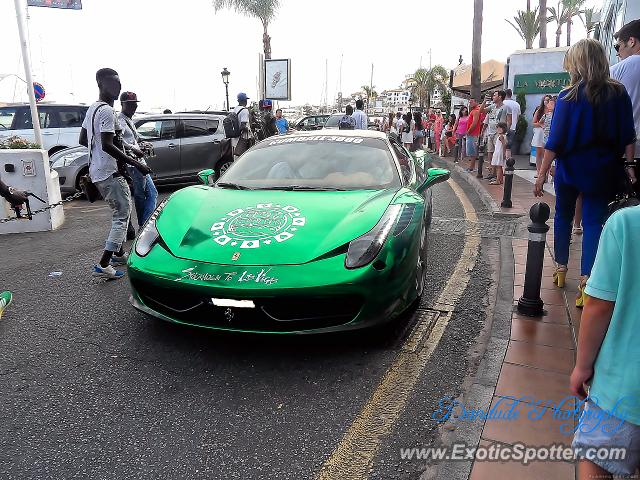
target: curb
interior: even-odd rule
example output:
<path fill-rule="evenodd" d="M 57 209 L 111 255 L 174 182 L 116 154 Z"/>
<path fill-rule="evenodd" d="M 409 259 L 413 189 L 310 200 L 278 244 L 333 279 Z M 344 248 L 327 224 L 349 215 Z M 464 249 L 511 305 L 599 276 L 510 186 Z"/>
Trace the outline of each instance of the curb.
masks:
<path fill-rule="evenodd" d="M 524 216 L 526 213 L 518 210 L 514 211 L 504 211 L 487 191 L 482 183 L 473 175 L 468 172 L 458 164 L 452 164 L 446 160 L 432 156 L 432 162 L 446 166 L 447 169 L 456 171 L 465 182 L 472 187 L 479 197 L 482 202 L 489 210 L 494 217 L 501 218 L 516 218 Z"/>
<path fill-rule="evenodd" d="M 494 303 L 490 307 L 490 313 L 487 319 L 487 330 L 484 350 L 475 374 L 471 379 L 471 382 L 458 399 L 462 404 L 487 407 L 491 404 L 503 364 L 510 339 L 513 305 L 514 263 L 513 246 L 511 238 L 501 237 L 498 248 L 499 254 L 499 268 L 496 273 L 498 277 Z M 460 441 L 468 446 L 478 446 L 486 421 L 480 425 L 470 422 L 446 423 L 440 437 L 445 445 Z M 420 480 L 468 480 L 472 471 L 474 463 L 471 459 L 466 461 L 440 463 L 429 466 L 420 477 Z"/>

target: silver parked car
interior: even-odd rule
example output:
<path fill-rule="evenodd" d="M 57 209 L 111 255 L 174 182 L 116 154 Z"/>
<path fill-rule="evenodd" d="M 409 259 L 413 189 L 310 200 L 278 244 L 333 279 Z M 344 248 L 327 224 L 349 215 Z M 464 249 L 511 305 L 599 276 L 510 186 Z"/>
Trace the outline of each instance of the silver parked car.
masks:
<path fill-rule="evenodd" d="M 233 161 L 230 140 L 226 138 L 222 124 L 225 115 L 184 113 L 182 114 L 163 114 L 134 118 L 134 122 L 141 138 L 153 144 L 156 156 L 149 159 L 148 163 L 153 172 L 154 182 L 159 185 L 193 183 L 197 181 L 196 174 L 202 169 L 213 168 L 219 177 Z M 79 190 L 79 178 L 88 172 L 88 153 L 85 147 L 80 146 L 59 151 L 50 157 L 52 167 L 58 172 L 61 191 L 67 193 L 73 193 Z"/>

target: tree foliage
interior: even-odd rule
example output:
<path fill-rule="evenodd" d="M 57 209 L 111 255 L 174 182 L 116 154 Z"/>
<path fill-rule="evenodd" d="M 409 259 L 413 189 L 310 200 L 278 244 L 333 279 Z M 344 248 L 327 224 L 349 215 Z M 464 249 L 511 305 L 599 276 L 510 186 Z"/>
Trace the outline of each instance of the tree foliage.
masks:
<path fill-rule="evenodd" d="M 517 15 L 513 17 L 513 22 L 506 20 L 517 32 L 525 42 L 525 49 L 532 49 L 534 40 L 540 31 L 540 17 L 538 14 L 538 9 L 537 7 L 533 10 L 524 11 L 518 10 Z"/>
<path fill-rule="evenodd" d="M 417 99 L 421 108 L 430 107 L 431 103 L 431 96 L 434 90 L 437 88 L 444 92 L 446 89 L 446 83 L 448 74 L 445 68 L 440 65 L 434 65 L 431 69 L 419 68 L 409 80 L 414 83 L 410 90 L 411 94 Z"/>
<path fill-rule="evenodd" d="M 222 9 L 229 9 L 246 16 L 251 17 L 258 18 L 261 22 L 263 26 L 263 47 L 265 58 L 270 60 L 271 56 L 271 38 L 268 34 L 268 28 L 269 24 L 275 17 L 278 8 L 281 0 L 213 0 L 213 5 L 216 12 Z"/>

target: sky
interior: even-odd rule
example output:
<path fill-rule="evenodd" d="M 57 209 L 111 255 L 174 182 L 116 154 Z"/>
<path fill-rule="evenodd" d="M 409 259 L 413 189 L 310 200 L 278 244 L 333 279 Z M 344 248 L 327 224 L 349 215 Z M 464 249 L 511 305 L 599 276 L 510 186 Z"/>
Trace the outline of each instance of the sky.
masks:
<path fill-rule="evenodd" d="M 215 11 L 210 0 L 83 0 L 83 11 L 28 7 L 28 30 L 34 79 L 45 86 L 48 101 L 91 104 L 97 97 L 95 71 L 102 67 L 111 67 L 119 72 L 124 90 L 136 91 L 141 101 L 140 111 L 222 108 L 226 92 L 220 74 L 224 66 L 231 72 L 229 91 L 232 106 L 238 92 L 244 91 L 255 100 L 257 93 L 258 54 L 262 52 L 262 27 L 259 20 L 242 16 L 231 11 Z M 280 106 L 320 103 L 325 89 L 325 64 L 329 101 L 334 99 L 340 87 L 345 97 L 369 84 L 373 65 L 373 84 L 377 91 L 398 87 L 405 76 L 421 66 L 441 64 L 448 70 L 456 66 L 460 55 L 465 63 L 471 62 L 473 0 L 423 0 L 401 3 L 379 0 L 281 0 L 281 5 L 269 29 L 272 40 L 272 58 L 291 58 L 292 102 L 280 102 Z M 524 42 L 505 20 L 514 16 L 517 10 L 526 8 L 526 0 L 484 0 L 482 60 L 495 59 L 504 62 L 513 51 L 524 48 Z M 14 4 L 11 0 L 0 0 L 0 27 L 1 37 L 0 74 L 14 73 L 24 78 Z M 26 101 L 25 85 L 12 76 L 0 81 L 0 102 Z M 575 19 L 572 36 L 574 42 L 586 35 L 582 23 Z M 549 47 L 555 45 L 555 24 L 548 24 Z M 603 0 L 586 0 L 589 6 L 601 6 Z"/>

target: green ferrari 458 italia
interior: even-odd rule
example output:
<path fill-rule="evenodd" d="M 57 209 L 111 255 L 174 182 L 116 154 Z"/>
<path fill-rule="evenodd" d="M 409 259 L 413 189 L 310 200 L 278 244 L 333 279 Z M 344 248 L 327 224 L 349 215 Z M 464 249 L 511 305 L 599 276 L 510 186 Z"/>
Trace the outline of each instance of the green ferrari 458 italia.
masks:
<path fill-rule="evenodd" d="M 423 291 L 428 227 L 431 221 L 432 185 L 450 178 L 447 170 L 425 167 L 425 156 L 410 154 L 403 146 L 379 132 L 357 130 L 304 132 L 268 138 L 246 152 L 213 184 L 213 171 L 202 171 L 199 175 L 204 184 L 178 190 L 159 206 L 139 234 L 129 259 L 128 271 L 132 289 L 131 302 L 136 309 L 166 321 L 218 330 L 270 333 L 319 333 L 366 328 L 392 321 L 419 299 Z"/>

